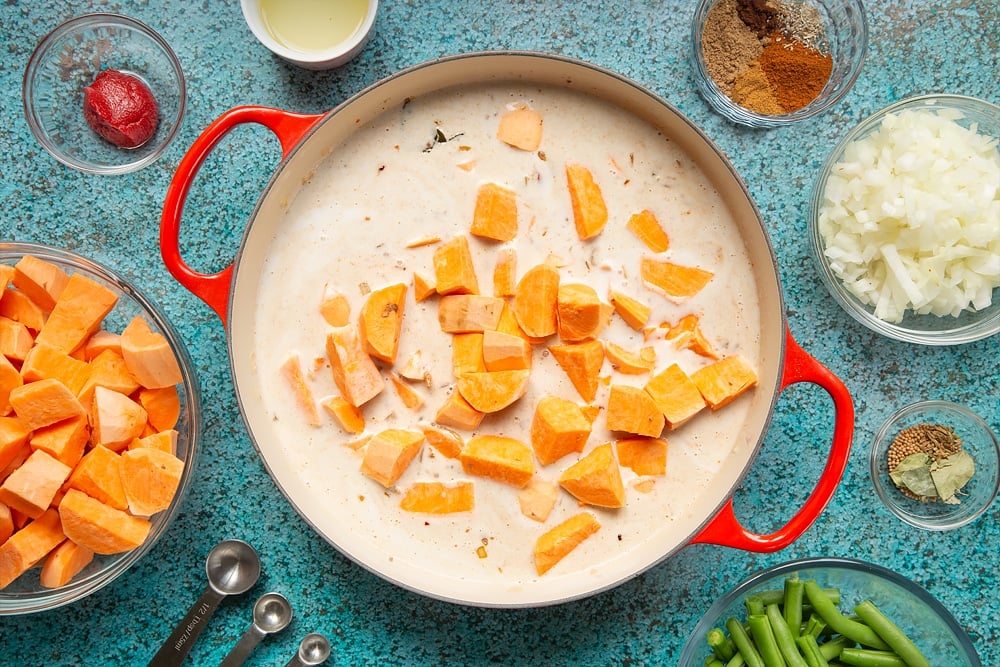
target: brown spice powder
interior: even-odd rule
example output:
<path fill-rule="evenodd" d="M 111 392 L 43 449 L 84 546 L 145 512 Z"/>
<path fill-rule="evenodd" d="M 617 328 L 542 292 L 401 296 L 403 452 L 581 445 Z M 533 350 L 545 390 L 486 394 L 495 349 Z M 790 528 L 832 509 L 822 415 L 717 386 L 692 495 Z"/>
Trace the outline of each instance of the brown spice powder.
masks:
<path fill-rule="evenodd" d="M 792 112 L 804 107 L 817 98 L 830 77 L 832 70 L 832 59 L 830 55 L 824 54 L 799 42 L 776 33 L 771 36 L 771 41 L 762 51 L 759 62 L 762 69 L 774 88 L 777 101 L 786 112 Z"/>
<path fill-rule="evenodd" d="M 737 15 L 737 0 L 720 0 L 708 11 L 703 29 L 702 48 L 706 67 L 710 76 L 723 93 L 730 97 L 737 76 L 752 65 L 762 54 L 763 46 L 752 30 Z"/>
<path fill-rule="evenodd" d="M 775 92 L 765 73 L 758 63 L 755 63 L 738 75 L 732 89 L 731 98 L 738 104 L 757 113 L 773 115 L 779 115 L 785 112 L 776 99 Z"/>

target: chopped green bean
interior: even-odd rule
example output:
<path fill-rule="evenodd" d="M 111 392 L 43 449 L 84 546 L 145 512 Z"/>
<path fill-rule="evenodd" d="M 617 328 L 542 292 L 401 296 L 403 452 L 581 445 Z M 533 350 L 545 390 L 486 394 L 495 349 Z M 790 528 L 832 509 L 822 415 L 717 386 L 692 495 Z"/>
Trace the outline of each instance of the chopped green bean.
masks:
<path fill-rule="evenodd" d="M 795 639 L 796 644 L 807 663 L 808 667 L 829 667 L 829 663 L 821 652 L 815 637 L 810 634 L 803 634 Z"/>
<path fill-rule="evenodd" d="M 930 667 L 930 663 L 913 642 L 902 630 L 879 610 L 873 602 L 866 600 L 853 609 L 865 624 L 874 630 L 905 663 L 909 667 Z"/>
<path fill-rule="evenodd" d="M 731 660 L 727 662 L 725 667 L 743 667 L 747 664 L 742 654 L 741 655 L 738 651 Z"/>
<path fill-rule="evenodd" d="M 778 645 L 770 624 L 765 614 L 750 614 L 748 621 L 750 629 L 750 634 L 762 657 L 765 667 L 787 667 Z"/>
<path fill-rule="evenodd" d="M 806 622 L 803 634 L 809 634 L 817 639 L 820 637 L 827 627 L 826 623 L 817 615 L 813 613 L 809 617 L 808 621 Z"/>
<path fill-rule="evenodd" d="M 719 628 L 713 628 L 707 632 L 706 638 L 707 642 L 715 657 L 722 661 L 727 661 L 731 659 L 736 652 L 736 648 L 731 639 Z"/>
<path fill-rule="evenodd" d="M 713 655 L 711 655 L 707 657 L 706 656 L 703 667 L 725 667 L 725 663 L 724 663 Z"/>
<path fill-rule="evenodd" d="M 854 642 L 844 637 L 840 636 L 819 645 L 820 651 L 823 657 L 828 661 L 832 661 L 838 657 L 844 648 L 854 647 Z"/>
<path fill-rule="evenodd" d="M 783 588 L 781 589 L 770 589 L 753 593 L 760 598 L 764 604 L 776 603 L 783 604 L 785 592 Z M 840 593 L 839 589 L 831 587 L 826 587 L 821 589 L 835 606 L 840 604 Z"/>
<path fill-rule="evenodd" d="M 799 636 L 803 615 L 802 606 L 804 594 L 803 593 L 803 583 L 797 575 L 785 579 L 782 612 L 785 621 L 793 637 Z"/>
<path fill-rule="evenodd" d="M 846 665 L 850 665 L 854 667 L 907 667 L 907 663 L 892 651 L 852 648 L 845 648 L 838 659 Z"/>
<path fill-rule="evenodd" d="M 745 600 L 745 605 L 749 615 L 764 615 L 765 604 L 760 596 L 754 595 L 748 595 Z"/>
<path fill-rule="evenodd" d="M 777 604 L 768 604 L 765 612 L 777 645 L 788 667 L 809 667 L 800 653 L 795 643 L 795 639 Z"/>
<path fill-rule="evenodd" d="M 744 659 L 747 667 L 765 667 L 762 657 L 745 629 L 738 619 L 731 617 L 726 622 L 726 627 L 737 649 Z"/>
<path fill-rule="evenodd" d="M 834 631 L 856 642 L 875 649 L 888 649 L 889 647 L 871 628 L 864 624 L 845 617 L 829 599 L 824 594 L 815 580 L 807 580 L 804 585 L 804 591 L 806 596 L 812 604 L 815 611 Z"/>

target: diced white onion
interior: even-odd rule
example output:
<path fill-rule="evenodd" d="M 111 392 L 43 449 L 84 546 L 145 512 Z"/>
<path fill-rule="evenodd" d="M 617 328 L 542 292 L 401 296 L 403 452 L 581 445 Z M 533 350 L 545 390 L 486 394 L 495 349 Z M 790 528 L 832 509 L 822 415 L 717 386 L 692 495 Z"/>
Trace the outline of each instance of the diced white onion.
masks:
<path fill-rule="evenodd" d="M 832 271 L 861 302 L 874 307 L 875 316 L 889 322 L 900 322 L 907 312 L 955 317 L 967 310 L 980 310 L 991 305 L 994 290 L 1000 286 L 1000 155 L 997 138 L 979 134 L 975 123 L 966 128 L 955 121 L 963 116 L 954 110 L 909 109 L 887 115 L 873 133 L 848 145 L 841 160 L 832 167 L 824 191 L 817 224 Z"/>

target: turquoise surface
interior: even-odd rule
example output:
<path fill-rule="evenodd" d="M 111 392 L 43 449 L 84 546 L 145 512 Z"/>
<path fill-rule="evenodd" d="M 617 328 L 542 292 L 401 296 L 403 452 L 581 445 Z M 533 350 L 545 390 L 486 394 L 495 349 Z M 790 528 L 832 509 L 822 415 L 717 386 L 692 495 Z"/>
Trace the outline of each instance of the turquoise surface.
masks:
<path fill-rule="evenodd" d="M 72 249 L 129 277 L 161 305 L 188 345 L 201 383 L 204 432 L 197 472 L 178 518 L 145 559 L 111 585 L 72 606 L 24 617 L 0 617 L 0 663 L 12 665 L 144 665 L 204 588 L 204 557 L 215 542 L 231 536 L 246 539 L 260 550 L 265 574 L 250 594 L 224 601 L 191 654 L 189 664 L 217 664 L 249 624 L 252 601 L 266 590 L 282 591 L 296 608 L 291 629 L 264 641 L 247 664 L 285 664 L 304 634 L 319 630 L 332 640 L 336 665 L 401 664 L 674 664 L 691 628 L 715 598 L 756 570 L 794 558 L 825 555 L 860 558 L 892 568 L 926 588 L 953 612 L 988 665 L 1000 665 L 1000 529 L 995 506 L 976 522 L 949 533 L 925 533 L 901 523 L 879 504 L 868 479 L 867 450 L 878 425 L 897 408 L 918 399 L 941 398 L 967 405 L 1000 430 L 1000 355 L 997 338 L 946 348 L 927 348 L 880 339 L 844 314 L 820 283 L 807 253 L 806 212 L 813 179 L 830 148 L 860 119 L 897 99 L 930 92 L 962 93 L 1000 103 L 1000 2 L 892 0 L 869 2 L 871 44 L 865 69 L 847 97 L 824 115 L 784 129 L 754 132 L 723 121 L 696 92 L 688 54 L 692 1 L 385 1 L 380 8 L 372 40 L 355 60 L 335 72 L 308 72 L 283 63 L 254 40 L 235 2 L 36 2 L 0 5 L 0 113 L 0 240 L 30 241 Z M 502 48 L 541 50 L 577 57 L 620 72 L 658 93 L 698 124 L 729 155 L 760 207 L 777 254 L 791 331 L 802 346 L 846 382 L 857 409 L 855 443 L 845 477 L 829 507 L 799 540 L 781 552 L 764 555 L 705 545 L 690 546 L 630 582 L 588 599 L 541 609 L 498 610 L 455 606 L 399 589 L 351 562 L 310 530 L 278 492 L 256 455 L 240 418 L 229 372 L 225 331 L 211 310 L 172 279 L 159 257 L 158 222 L 166 186 L 188 146 L 208 123 L 233 105 L 256 104 L 319 113 L 403 67 L 444 55 Z M 21 77 L 38 40 L 63 20 L 92 10 L 123 13 L 153 25 L 177 51 L 188 80 L 188 109 L 181 132 L 161 160 L 137 173 L 114 177 L 87 176 L 51 159 L 30 134 L 21 108 Z M 796 386 L 782 395 L 758 460 L 734 498 L 737 515 L 752 529 L 765 533 L 780 526 L 802 504 L 821 465 L 832 424 L 829 399 L 815 386 Z M 278 143 L 262 128 L 240 127 L 211 154 L 186 208 L 182 249 L 192 265 L 208 272 L 231 262 L 254 203 L 280 159 Z"/>

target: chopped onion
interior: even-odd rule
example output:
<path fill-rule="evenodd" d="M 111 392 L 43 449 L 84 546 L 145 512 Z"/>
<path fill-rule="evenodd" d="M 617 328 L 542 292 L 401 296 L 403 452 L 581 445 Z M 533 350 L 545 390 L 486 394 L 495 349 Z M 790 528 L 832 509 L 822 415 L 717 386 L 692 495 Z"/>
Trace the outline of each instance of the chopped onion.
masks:
<path fill-rule="evenodd" d="M 824 189 L 817 225 L 831 270 L 862 303 L 873 306 L 875 316 L 889 322 L 900 322 L 907 312 L 955 317 L 967 310 L 982 310 L 992 303 L 994 289 L 1000 286 L 1000 155 L 997 138 L 979 133 L 976 123 L 967 128 L 955 121 L 963 116 L 956 110 L 910 109 L 888 114 L 873 133 L 848 145 L 840 161 L 833 166 Z"/>

